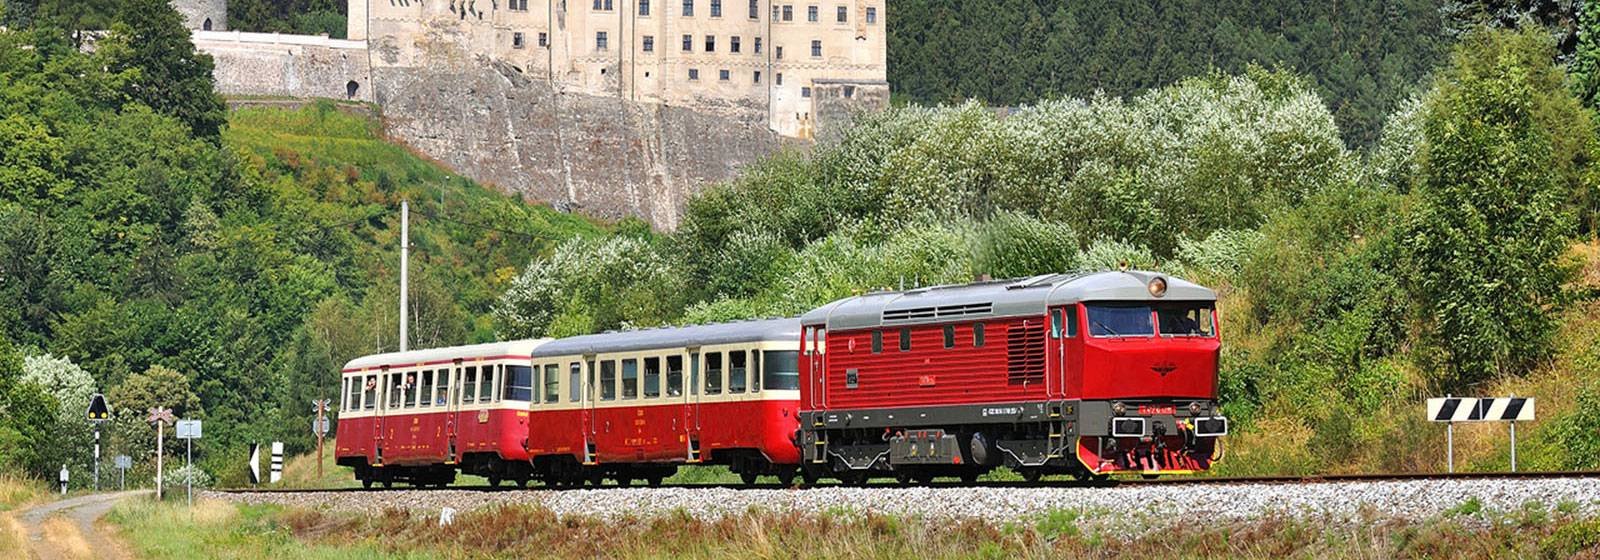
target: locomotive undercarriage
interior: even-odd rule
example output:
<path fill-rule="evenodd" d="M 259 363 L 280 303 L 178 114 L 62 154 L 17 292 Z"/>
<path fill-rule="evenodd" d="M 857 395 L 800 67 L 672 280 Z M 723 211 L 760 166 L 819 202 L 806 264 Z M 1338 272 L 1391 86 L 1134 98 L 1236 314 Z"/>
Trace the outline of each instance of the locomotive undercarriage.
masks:
<path fill-rule="evenodd" d="M 809 482 L 828 475 L 849 484 L 862 484 L 875 477 L 891 477 L 901 482 L 926 482 L 936 477 L 954 477 L 970 482 L 1001 465 L 1019 472 L 1026 480 L 1035 481 L 1047 475 L 1068 475 L 1083 481 L 1105 480 L 1112 472 L 1131 472 L 1151 476 L 1167 473 L 1195 472 L 1209 466 L 1219 425 L 1225 433 L 1225 420 L 1214 416 L 1215 406 L 1212 401 L 1048 401 L 977 406 L 956 406 L 917 410 L 862 410 L 802 413 L 802 431 L 796 436 L 803 453 L 803 476 Z M 1202 436 L 1195 426 L 1202 419 L 1213 432 Z M 1079 445 L 1086 445 L 1088 460 L 1080 453 Z"/>

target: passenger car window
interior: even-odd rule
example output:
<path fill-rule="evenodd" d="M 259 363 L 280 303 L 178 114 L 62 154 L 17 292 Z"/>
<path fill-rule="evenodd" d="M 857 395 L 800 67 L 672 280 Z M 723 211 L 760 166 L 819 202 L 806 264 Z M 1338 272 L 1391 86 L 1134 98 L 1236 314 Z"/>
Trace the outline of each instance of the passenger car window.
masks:
<path fill-rule="evenodd" d="M 681 356 L 670 356 L 666 358 L 667 362 L 667 394 L 672 397 L 681 396 L 683 393 L 683 360 Z"/>
<path fill-rule="evenodd" d="M 799 353 L 795 351 L 763 351 L 764 370 L 763 374 L 765 387 L 769 390 L 791 390 L 798 389 L 799 383 Z"/>
<path fill-rule="evenodd" d="M 622 382 L 621 395 L 623 399 L 636 399 L 638 396 L 638 386 L 639 376 L 637 359 L 626 359 L 622 361 Z"/>
<path fill-rule="evenodd" d="M 569 402 L 579 402 L 582 394 L 582 371 L 581 362 L 571 362 L 569 366 L 569 374 L 568 378 L 569 390 Z"/>
<path fill-rule="evenodd" d="M 600 363 L 600 376 L 601 400 L 608 401 L 616 400 L 616 362 L 612 360 L 608 360 Z"/>
<path fill-rule="evenodd" d="M 719 395 L 722 391 L 722 370 L 723 354 L 719 352 L 705 354 L 706 366 L 706 395 Z"/>
<path fill-rule="evenodd" d="M 471 404 L 475 402 L 478 388 L 477 373 L 479 369 L 475 366 L 465 367 L 462 386 L 462 400 L 463 404 Z"/>
<path fill-rule="evenodd" d="M 362 408 L 368 410 L 375 409 L 377 402 L 377 384 L 378 380 L 377 376 L 369 376 L 366 377 L 365 386 L 363 393 L 363 397 Z"/>
<path fill-rule="evenodd" d="M 505 390 L 503 394 L 503 400 L 522 401 L 533 401 L 533 380 L 534 376 L 532 366 L 518 365 L 510 365 L 505 368 Z"/>
<path fill-rule="evenodd" d="M 661 359 L 658 357 L 649 357 L 644 359 L 644 398 L 658 398 L 661 394 Z"/>
<path fill-rule="evenodd" d="M 747 356 L 745 351 L 729 352 L 728 393 L 744 393 L 746 388 Z"/>
<path fill-rule="evenodd" d="M 499 366 L 483 366 L 480 371 L 479 388 L 479 394 L 478 401 L 482 404 L 487 404 L 493 401 L 496 376 L 496 370 Z"/>
<path fill-rule="evenodd" d="M 560 378 L 559 371 L 559 364 L 548 364 L 544 366 L 544 401 L 547 403 L 555 403 L 559 401 L 559 382 Z"/>

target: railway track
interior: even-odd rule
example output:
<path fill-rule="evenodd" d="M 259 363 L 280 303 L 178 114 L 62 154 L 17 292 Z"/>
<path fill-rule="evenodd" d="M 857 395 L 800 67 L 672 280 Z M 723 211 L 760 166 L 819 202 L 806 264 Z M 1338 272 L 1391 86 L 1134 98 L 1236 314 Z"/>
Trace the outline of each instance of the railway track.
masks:
<path fill-rule="evenodd" d="M 1534 471 L 1527 472 L 1403 473 L 1375 474 L 1337 474 L 1230 477 L 1189 477 L 1177 476 L 1153 479 L 1135 478 L 1113 478 L 1102 481 L 1080 481 L 1064 478 L 1047 479 L 1037 482 L 1015 481 L 982 481 L 970 484 L 957 481 L 936 481 L 930 484 L 909 486 L 882 479 L 869 484 L 865 488 L 888 489 L 907 487 L 949 488 L 1005 488 L 1028 489 L 1072 487 L 1078 488 L 1143 486 L 1148 485 L 1170 486 L 1245 485 L 1294 485 L 1363 482 L 1434 480 L 1527 480 L 1567 478 L 1600 479 L 1600 471 Z M 622 486 L 611 484 L 598 487 L 589 486 L 574 488 L 533 485 L 523 488 L 508 484 L 497 487 L 482 485 L 423 488 L 398 485 L 392 488 L 368 488 L 352 487 L 330 488 L 235 488 L 214 490 L 223 493 L 263 493 L 267 494 L 388 492 L 407 491 L 448 491 L 501 492 L 524 490 L 544 490 L 561 491 L 636 488 L 650 488 L 644 485 Z M 788 487 L 774 483 L 747 485 L 736 483 L 702 483 L 662 484 L 656 488 L 678 489 L 770 490 L 847 487 L 837 482 L 824 482 L 816 485 Z"/>

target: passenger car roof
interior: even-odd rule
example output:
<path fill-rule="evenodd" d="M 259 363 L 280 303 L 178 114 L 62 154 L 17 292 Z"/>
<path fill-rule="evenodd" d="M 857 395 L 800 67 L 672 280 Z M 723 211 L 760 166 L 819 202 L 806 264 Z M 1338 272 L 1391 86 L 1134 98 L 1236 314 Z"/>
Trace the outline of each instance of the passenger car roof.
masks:
<path fill-rule="evenodd" d="M 470 345 L 427 349 L 371 355 L 357 358 L 345 364 L 343 371 L 371 369 L 385 367 L 401 367 L 424 363 L 433 363 L 446 362 L 456 359 L 471 359 L 507 356 L 530 356 L 534 349 L 550 342 L 550 338 L 526 339 Z"/>
<path fill-rule="evenodd" d="M 795 318 L 780 318 L 677 327 L 666 327 L 632 331 L 612 332 L 563 338 L 541 346 L 532 353 L 536 357 L 565 356 L 634 351 L 663 348 L 690 347 L 765 341 L 800 341 L 800 321 Z"/>

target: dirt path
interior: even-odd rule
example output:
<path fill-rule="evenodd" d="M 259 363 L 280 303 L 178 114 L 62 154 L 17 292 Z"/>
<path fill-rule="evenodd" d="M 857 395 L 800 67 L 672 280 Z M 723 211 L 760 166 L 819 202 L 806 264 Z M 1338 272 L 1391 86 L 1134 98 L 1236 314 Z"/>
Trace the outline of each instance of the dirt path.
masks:
<path fill-rule="evenodd" d="M 38 506 L 14 515 L 24 531 L 30 558 L 38 560 L 113 559 L 129 559 L 127 548 L 111 534 L 109 529 L 97 525 L 96 521 L 108 512 L 120 500 L 146 493 L 146 491 L 131 491 L 116 493 L 87 495 Z"/>

